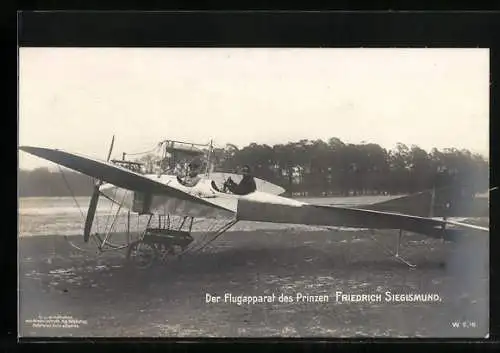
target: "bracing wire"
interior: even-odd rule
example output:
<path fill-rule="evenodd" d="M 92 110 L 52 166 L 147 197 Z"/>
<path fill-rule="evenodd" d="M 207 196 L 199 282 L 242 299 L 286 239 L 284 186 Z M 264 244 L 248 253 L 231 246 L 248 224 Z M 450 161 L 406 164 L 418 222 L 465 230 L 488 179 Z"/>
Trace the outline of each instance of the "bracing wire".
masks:
<path fill-rule="evenodd" d="M 75 203 L 81 215 L 83 220 L 85 220 L 85 216 L 82 210 L 80 205 L 77 200 L 68 182 L 60 165 L 57 165 L 67 188 L 71 195 L 71 196 Z"/>
<path fill-rule="evenodd" d="M 106 222 L 104 228 L 104 233 L 108 232 L 107 231 L 108 226 L 109 222 L 109 218 L 112 214 L 114 203 L 115 202 L 111 202 L 110 205 L 109 211 L 108 212 L 108 216 L 106 218 Z M 113 197 L 110 199 L 114 200 L 116 197 L 116 193 L 117 195 L 118 188 L 115 188 L 114 191 Z"/>
<path fill-rule="evenodd" d="M 193 254 L 198 252 L 205 248 L 214 241 L 222 235 L 229 229 L 237 223 L 237 222 L 238 221 L 234 220 L 232 222 L 226 223 L 221 227 L 216 230 L 214 234 L 211 234 L 212 238 L 207 241 L 202 241 L 200 246 L 198 241 L 198 246 L 194 245 L 186 249 L 182 254 L 189 253 Z"/>
<path fill-rule="evenodd" d="M 80 205 L 77 200 L 68 181 L 67 180 L 61 167 L 58 165 L 59 170 L 62 177 L 65 183 L 65 185 L 70 193 L 82 217 L 83 222 L 85 220 L 85 216 L 82 210 Z M 81 248 L 76 245 L 69 239 L 67 235 L 64 235 L 65 240 L 67 241 L 70 246 L 80 251 L 84 252 L 88 251 L 86 250 Z M 95 241 L 95 239 L 91 238 Z"/>
<path fill-rule="evenodd" d="M 118 217 L 119 212 L 120 212 L 125 201 L 125 199 L 127 195 L 128 194 L 124 193 L 121 201 L 118 206 L 118 208 L 116 212 L 112 222 L 110 226 L 109 231 L 107 231 L 106 234 L 109 232 L 110 233 L 115 224 Z"/>

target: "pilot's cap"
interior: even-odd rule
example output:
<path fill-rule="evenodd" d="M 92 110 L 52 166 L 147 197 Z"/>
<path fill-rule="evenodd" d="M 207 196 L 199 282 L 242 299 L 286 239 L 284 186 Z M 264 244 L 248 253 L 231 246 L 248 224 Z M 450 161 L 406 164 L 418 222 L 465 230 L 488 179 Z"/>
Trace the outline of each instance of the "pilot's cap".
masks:
<path fill-rule="evenodd" d="M 250 173 L 251 171 L 251 170 L 250 166 L 246 165 L 244 165 L 242 169 L 242 172 L 245 173 Z"/>

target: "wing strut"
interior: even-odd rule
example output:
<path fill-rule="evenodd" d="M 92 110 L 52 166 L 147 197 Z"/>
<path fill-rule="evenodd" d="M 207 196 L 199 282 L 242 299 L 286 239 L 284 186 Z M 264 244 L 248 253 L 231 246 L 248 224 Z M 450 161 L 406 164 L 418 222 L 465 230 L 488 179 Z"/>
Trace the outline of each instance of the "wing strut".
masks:
<path fill-rule="evenodd" d="M 411 263 L 400 255 L 400 249 L 402 234 L 403 230 L 399 230 L 397 240 L 396 247 L 395 251 L 392 250 L 380 243 L 378 241 L 374 235 L 374 231 L 372 228 L 369 233 L 370 238 L 386 252 L 397 260 L 403 263 L 412 268 L 416 267 L 417 266 Z"/>
<path fill-rule="evenodd" d="M 178 255 L 183 255 L 186 253 L 195 253 L 201 250 L 207 246 L 214 241 L 228 230 L 238 222 L 238 220 L 237 219 L 229 221 L 216 230 L 212 238 L 198 246 L 199 247 L 192 246 L 187 248 L 180 254 Z"/>

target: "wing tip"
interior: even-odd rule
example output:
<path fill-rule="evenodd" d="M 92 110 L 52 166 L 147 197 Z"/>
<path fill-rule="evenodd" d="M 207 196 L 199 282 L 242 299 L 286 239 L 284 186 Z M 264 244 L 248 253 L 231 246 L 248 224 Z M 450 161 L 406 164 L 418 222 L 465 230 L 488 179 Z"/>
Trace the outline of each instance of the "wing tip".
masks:
<path fill-rule="evenodd" d="M 24 152 L 25 152 L 36 155 L 39 153 L 47 152 L 52 151 L 61 151 L 58 149 L 54 149 L 42 147 L 30 146 L 19 146 L 18 149 Z"/>
<path fill-rule="evenodd" d="M 36 155 L 36 152 L 39 151 L 40 148 L 32 146 L 19 146 L 19 151 L 22 151 L 31 154 Z"/>
<path fill-rule="evenodd" d="M 18 147 L 20 151 L 21 150 L 27 152 L 34 151 L 42 149 L 44 149 L 40 147 L 30 146 L 23 145 Z"/>

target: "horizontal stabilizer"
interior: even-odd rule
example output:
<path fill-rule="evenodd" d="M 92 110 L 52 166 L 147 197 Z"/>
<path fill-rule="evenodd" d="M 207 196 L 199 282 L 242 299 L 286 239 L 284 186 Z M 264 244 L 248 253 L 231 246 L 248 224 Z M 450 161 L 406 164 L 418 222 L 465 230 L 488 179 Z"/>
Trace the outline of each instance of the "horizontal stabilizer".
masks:
<path fill-rule="evenodd" d="M 394 198 L 386 201 L 364 206 L 361 208 L 372 210 L 390 212 L 394 212 L 413 215 L 416 216 L 427 217 L 432 214 L 432 191 L 424 191 L 418 193 Z"/>
<path fill-rule="evenodd" d="M 462 195 L 460 188 L 456 187 L 445 187 L 434 190 L 427 190 L 412 194 L 369 205 L 362 206 L 363 209 L 401 213 L 424 217 L 489 217 L 489 203 L 487 198 L 475 197 L 471 196 L 467 197 Z M 450 205 L 447 208 L 446 204 Z"/>

